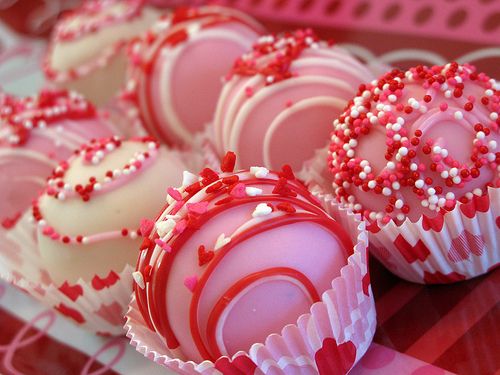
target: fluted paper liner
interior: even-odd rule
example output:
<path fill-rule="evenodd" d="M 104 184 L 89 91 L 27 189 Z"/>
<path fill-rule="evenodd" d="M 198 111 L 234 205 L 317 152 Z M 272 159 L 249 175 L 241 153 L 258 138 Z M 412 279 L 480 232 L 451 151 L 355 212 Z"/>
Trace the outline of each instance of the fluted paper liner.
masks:
<path fill-rule="evenodd" d="M 451 283 L 479 276 L 497 267 L 500 263 L 500 239 L 499 232 L 500 218 L 500 188 L 488 188 L 487 194 L 481 197 L 476 196 L 468 203 L 464 204 L 459 202 L 452 211 L 433 219 L 422 217 L 416 222 L 406 219 L 401 225 L 397 225 L 392 221 L 381 227 L 370 226 L 368 231 L 370 243 L 370 252 L 390 271 L 402 278 L 413 282 L 431 284 Z M 308 163 L 301 176 L 316 196 L 329 196 L 333 200 L 331 185 L 326 176 L 326 150 L 318 151 L 315 158 Z"/>
<path fill-rule="evenodd" d="M 353 253 L 337 278 L 332 281 L 332 288 L 322 293 L 322 300 L 312 305 L 310 312 L 299 317 L 296 324 L 287 325 L 280 333 L 268 336 L 264 343 L 254 343 L 248 352 L 238 352 L 232 358 L 222 357 L 215 362 L 207 361 L 199 363 L 177 359 L 159 336 L 148 328 L 133 297 L 126 316 L 125 328 L 133 346 L 146 357 L 159 364 L 183 374 L 213 374 L 240 373 L 267 374 L 315 373 L 329 374 L 347 373 L 363 355 L 371 343 L 376 327 L 376 318 L 375 307 L 368 274 L 367 261 L 367 235 L 364 224 L 357 215 L 332 203 L 319 197 L 326 210 L 348 230 L 355 244 Z"/>
<path fill-rule="evenodd" d="M 38 251 L 34 225 L 31 221 L 31 212 L 26 212 L 16 226 L 5 234 L 7 240 L 16 245 L 15 256 L 8 254 L 3 248 L 0 252 L 0 262 L 2 266 L 0 272 L 0 277 L 25 291 L 48 307 L 54 308 L 73 322 L 90 331 L 104 335 L 122 335 L 123 318 L 132 290 L 132 277 L 133 267 L 127 264 L 122 271 L 111 271 L 107 278 L 101 279 L 95 278 L 90 282 L 79 280 L 73 284 L 64 284 L 60 286 L 53 284 Z"/>

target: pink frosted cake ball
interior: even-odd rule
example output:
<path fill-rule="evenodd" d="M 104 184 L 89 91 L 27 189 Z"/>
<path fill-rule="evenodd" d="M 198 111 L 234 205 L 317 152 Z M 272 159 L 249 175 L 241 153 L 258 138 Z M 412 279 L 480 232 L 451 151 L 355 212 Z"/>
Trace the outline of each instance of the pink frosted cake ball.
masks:
<path fill-rule="evenodd" d="M 458 202 L 467 203 L 475 196 L 486 196 L 488 187 L 496 188 L 500 185 L 498 143 L 500 139 L 499 127 L 500 95 L 498 82 L 477 71 L 474 66 L 451 63 L 444 66 L 425 67 L 418 66 L 405 72 L 394 70 L 367 85 L 362 86 L 344 114 L 335 120 L 328 163 L 334 178 L 333 186 L 338 200 L 348 205 L 373 223 L 385 224 L 392 220 L 399 223 L 408 218 L 415 223 L 423 214 L 430 218 L 453 210 Z"/>
<path fill-rule="evenodd" d="M 360 83 L 369 81 L 374 77 L 368 70 L 345 50 L 330 43 L 322 41 L 310 30 L 299 30 L 292 33 L 264 36 L 255 43 L 252 50 L 237 59 L 226 81 L 218 102 L 214 123 L 216 145 L 222 156 L 227 149 L 237 152 L 239 166 L 247 168 L 253 165 L 263 165 L 274 170 L 286 162 L 295 169 L 300 170 L 303 162 L 313 157 L 315 150 L 326 146 L 326 139 L 330 131 L 331 119 L 339 115 L 357 90 Z"/>
<path fill-rule="evenodd" d="M 93 105 L 74 92 L 44 90 L 35 96 L 22 99 L 3 94 L 0 98 L 0 197 L 0 220 L 3 228 L 11 228 L 43 188 L 46 178 L 59 162 L 66 159 L 82 144 L 93 138 L 111 136 L 114 132 L 114 126 L 105 119 L 99 116 Z"/>
<path fill-rule="evenodd" d="M 122 96 L 130 103 L 148 131 L 162 141 L 169 144 L 185 144 L 191 141 L 194 133 L 203 130 L 204 126 L 212 120 L 218 96 L 222 88 L 221 79 L 229 70 L 234 59 L 246 51 L 263 31 L 262 27 L 250 17 L 233 9 L 213 6 L 196 8 L 182 8 L 158 21 L 142 39 L 131 45 L 129 57 L 130 62 L 127 87 Z"/>
<path fill-rule="evenodd" d="M 168 188 L 168 202 L 155 222 L 149 222 L 143 233 L 147 236 L 142 245 L 137 270 L 133 275 L 136 282 L 135 293 L 140 310 L 149 327 L 163 339 L 168 347 L 178 358 L 200 362 L 204 360 L 215 360 L 221 356 L 230 356 L 241 350 L 248 351 L 253 343 L 264 342 L 268 335 L 280 332 L 285 325 L 296 322 L 300 315 L 308 312 L 312 304 L 320 300 L 323 292 L 332 287 L 332 280 L 337 277 L 352 251 L 353 245 L 347 232 L 323 210 L 301 182 L 297 181 L 288 165 L 280 172 L 272 172 L 263 167 L 255 167 L 234 173 L 235 156 L 228 152 L 222 163 L 222 174 L 206 168 L 198 176 L 186 173 L 181 188 Z"/>
<path fill-rule="evenodd" d="M 135 264 L 137 259 L 137 249 L 140 245 L 141 241 L 138 231 L 141 219 L 156 214 L 159 206 L 163 204 L 166 187 L 172 184 L 179 183 L 182 177 L 183 163 L 176 155 L 149 138 L 140 138 L 123 141 L 117 137 L 93 141 L 81 147 L 72 158 L 60 164 L 48 179 L 45 191 L 33 205 L 33 215 L 38 228 L 39 251 L 46 267 L 55 284 L 59 285 L 65 282 L 74 283 L 80 278 L 88 282 L 96 276 L 102 278 L 107 277 L 110 271 L 121 272 L 127 264 Z"/>
<path fill-rule="evenodd" d="M 53 33 L 44 65 L 45 75 L 49 82 L 56 86 L 76 90 L 99 106 L 105 104 L 115 95 L 125 82 L 126 58 L 126 46 L 129 41 L 147 29 L 160 15 L 159 11 L 145 4 L 143 0 L 91 0 L 83 2 L 80 7 L 67 14 L 56 26 Z"/>

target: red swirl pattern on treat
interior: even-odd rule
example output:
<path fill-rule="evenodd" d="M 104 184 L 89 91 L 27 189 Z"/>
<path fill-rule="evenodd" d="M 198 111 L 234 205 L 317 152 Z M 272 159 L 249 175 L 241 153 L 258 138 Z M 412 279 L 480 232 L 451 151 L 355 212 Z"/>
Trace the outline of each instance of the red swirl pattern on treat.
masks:
<path fill-rule="evenodd" d="M 211 120 L 220 88 L 220 77 L 224 75 L 230 67 L 234 59 L 250 47 L 254 39 L 263 32 L 262 27 L 249 16 L 233 9 L 215 6 L 199 7 L 184 7 L 162 17 L 140 38 L 131 43 L 129 47 L 129 63 L 128 82 L 120 98 L 133 107 L 128 112 L 133 121 L 144 124 L 149 132 L 168 144 L 189 142 L 193 133 L 201 130 Z M 217 48 L 218 54 L 211 54 Z M 203 90 L 198 89 L 201 84 Z"/>
<path fill-rule="evenodd" d="M 335 123 L 329 152 L 328 165 L 334 176 L 333 186 L 338 200 L 348 205 L 373 223 L 385 224 L 392 220 L 400 222 L 409 217 L 413 222 L 423 215 L 432 217 L 453 210 L 457 202 L 467 203 L 475 197 L 485 195 L 488 187 L 499 187 L 497 144 L 500 140 L 499 129 L 500 94 L 497 82 L 482 73 L 478 73 L 473 66 L 450 63 L 444 66 L 425 67 L 418 66 L 406 72 L 395 70 L 368 84 L 361 85 L 356 98 L 351 101 L 345 113 Z"/>
<path fill-rule="evenodd" d="M 305 161 L 312 158 L 315 150 L 325 146 L 325 140 L 329 132 L 328 123 L 331 118 L 341 114 L 345 106 L 361 82 L 370 81 L 373 77 L 370 71 L 345 50 L 331 42 L 322 41 L 311 29 L 301 29 L 290 32 L 263 36 L 257 40 L 252 49 L 237 59 L 225 80 L 225 84 L 218 101 L 213 124 L 217 148 L 220 155 L 230 149 L 238 153 L 240 166 L 245 168 L 254 165 L 263 165 L 271 169 L 277 168 L 286 162 L 299 171 Z"/>
<path fill-rule="evenodd" d="M 137 270 L 133 275 L 136 282 L 134 288 L 139 307 L 148 326 L 162 336 L 168 347 L 180 356 L 195 360 L 209 359 L 213 360 L 246 348 L 226 347 L 223 335 L 228 332 L 224 330 L 231 313 L 252 289 L 282 281 L 301 290 L 303 300 L 307 300 L 306 311 L 313 302 L 318 302 L 325 287 L 320 281 L 323 276 L 316 275 L 306 266 L 298 266 L 296 261 L 288 260 L 314 250 L 307 247 L 307 233 L 303 229 L 316 233 L 316 246 L 324 250 L 322 262 L 330 266 L 328 284 L 345 262 L 353 244 L 340 225 L 320 208 L 317 201 L 295 177 L 287 165 L 280 173 L 272 172 L 262 167 L 254 167 L 246 171 L 232 172 L 236 161 L 233 153 L 228 153 L 222 162 L 221 175 L 206 167 L 198 176 L 186 173 L 183 185 L 180 189 L 169 189 L 168 203 L 156 221 L 155 230 L 148 233 L 142 246 Z M 249 243 L 254 243 L 251 251 L 253 258 L 240 265 L 245 269 L 233 274 L 233 270 L 226 269 L 226 281 L 217 287 L 213 294 L 210 290 L 225 264 L 237 254 L 244 254 L 242 247 Z M 299 248 L 282 237 L 280 241 L 285 250 L 270 247 L 264 255 L 253 241 L 263 234 L 270 242 L 278 239 L 265 236 L 272 232 L 287 236 L 303 245 Z M 174 292 L 179 311 L 168 311 L 167 306 Z M 283 229 L 287 226 L 295 228 L 286 235 Z M 295 309 L 294 303 L 290 301 L 290 309 Z"/>

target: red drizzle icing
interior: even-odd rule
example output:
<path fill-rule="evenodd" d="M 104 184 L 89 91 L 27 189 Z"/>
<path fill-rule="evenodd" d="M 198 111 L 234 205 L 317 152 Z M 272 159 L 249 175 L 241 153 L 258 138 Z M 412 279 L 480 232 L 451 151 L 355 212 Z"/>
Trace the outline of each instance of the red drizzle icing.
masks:
<path fill-rule="evenodd" d="M 182 232 L 169 237 L 164 237 L 171 249 L 168 253 L 160 253 L 154 263 L 150 264 L 155 249 L 154 240 L 160 238 L 156 232 L 147 237 L 148 246 L 143 247 L 137 267 L 138 272 L 142 273 L 145 285 L 143 289 L 134 283 L 134 290 L 139 308 L 148 326 L 163 336 L 169 348 L 176 349 L 180 345 L 170 324 L 166 309 L 169 274 L 175 258 L 182 250 L 187 241 L 210 220 L 217 216 L 242 205 L 265 203 L 280 213 L 251 226 L 232 236 L 231 241 L 218 249 L 206 264 L 193 291 L 189 313 L 189 322 L 193 341 L 203 358 L 215 361 L 221 354 L 215 342 L 214 334 L 219 316 L 223 309 L 237 294 L 254 280 L 271 275 L 283 275 L 296 279 L 305 287 L 313 302 L 320 301 L 319 293 L 309 279 L 296 270 L 285 268 L 274 268 L 250 275 L 243 275 L 241 280 L 227 289 L 211 312 L 206 331 L 209 342 L 208 348 L 203 341 L 201 329 L 198 324 L 198 304 L 208 281 L 226 255 L 235 251 L 237 246 L 258 234 L 295 223 L 304 222 L 314 223 L 326 229 L 335 236 L 348 255 L 352 252 L 353 245 L 348 235 L 337 222 L 332 219 L 321 209 L 302 183 L 298 182 L 289 168 L 285 168 L 280 174 L 291 178 L 279 177 L 277 173 L 271 172 L 266 178 L 247 178 L 249 172 L 229 173 L 213 176 L 214 172 L 210 170 L 203 171 L 200 180 L 204 191 L 195 190 L 190 192 L 185 188 L 178 189 L 183 195 L 183 199 L 166 206 L 161 214 L 178 215 L 177 222 L 187 220 L 187 216 L 192 215 L 187 209 L 182 210 L 182 206 L 191 200 L 195 194 L 201 194 L 201 202 L 218 202 L 226 200 L 235 184 L 243 184 L 247 186 L 274 186 L 273 192 L 260 195 L 235 198 L 221 204 L 214 204 L 201 214 L 196 216 L 196 226 L 187 226 Z M 223 163 L 226 170 L 232 170 L 233 156 L 229 155 Z M 231 183 L 224 185 L 223 181 Z"/>

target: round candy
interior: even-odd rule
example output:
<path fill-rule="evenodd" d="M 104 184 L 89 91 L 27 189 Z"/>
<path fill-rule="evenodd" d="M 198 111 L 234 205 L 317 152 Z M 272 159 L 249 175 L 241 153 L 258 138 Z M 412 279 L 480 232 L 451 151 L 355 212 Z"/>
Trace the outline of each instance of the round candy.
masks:
<path fill-rule="evenodd" d="M 129 57 L 130 61 L 129 77 L 126 89 L 122 96 L 136 108 L 139 116 L 148 131 L 162 141 L 171 144 L 182 144 L 190 142 L 194 133 L 201 131 L 207 123 L 212 120 L 218 96 L 222 88 L 221 79 L 228 71 L 235 58 L 247 50 L 262 31 L 262 27 L 250 17 L 235 10 L 213 6 L 195 8 L 183 8 L 157 22 L 142 39 L 132 44 Z"/>
<path fill-rule="evenodd" d="M 126 60 L 126 46 L 129 41 L 147 29 L 159 16 L 158 11 L 151 7 L 145 5 L 143 0 L 91 0 L 85 2 L 78 8 L 66 15 L 55 27 L 44 65 L 45 76 L 55 86 L 73 89 L 79 92 L 99 106 L 105 104 L 115 95 L 125 82 Z"/>
<path fill-rule="evenodd" d="M 500 95 L 498 82 L 477 71 L 473 66 L 450 63 L 443 66 L 426 67 L 418 66 L 406 71 L 393 70 L 372 83 L 361 86 L 356 97 L 351 101 L 347 110 L 334 123 L 329 159 L 329 166 L 334 177 L 333 187 L 338 199 L 372 222 L 387 223 L 392 219 L 400 222 L 408 218 L 415 222 L 423 215 L 431 217 L 453 210 L 458 201 L 466 203 L 475 195 L 480 196 L 486 194 L 488 186 L 499 187 L 499 154 L 497 146 L 500 139 L 499 127 Z"/>
<path fill-rule="evenodd" d="M 4 94 L 0 94 L 0 197 L 0 222 L 4 228 L 11 228 L 43 188 L 46 178 L 61 160 L 65 160 L 82 144 L 95 137 L 99 138 L 114 135 L 115 129 L 112 124 L 97 113 L 93 105 L 74 92 L 42 90 L 36 97 L 17 98 Z"/>
<path fill-rule="evenodd" d="M 179 182 L 182 175 L 183 164 L 175 155 L 148 138 L 135 139 L 124 141 L 114 137 L 94 141 L 82 147 L 77 154 L 66 162 L 62 162 L 48 179 L 47 186 L 44 193 L 33 206 L 33 215 L 38 227 L 39 250 L 46 267 L 55 284 L 59 285 L 66 281 L 72 284 L 80 278 L 88 282 L 96 276 L 106 278 L 111 271 L 119 274 L 127 264 L 135 264 L 137 257 L 137 249 L 141 242 L 138 233 L 141 219 L 155 214 L 162 203 L 166 186 Z"/>
<path fill-rule="evenodd" d="M 297 170 L 301 168 L 303 162 L 313 157 L 315 149 L 325 147 L 330 128 L 331 119 L 339 115 L 360 84 L 372 79 L 372 74 L 359 62 L 346 51 L 330 43 L 323 42 L 310 30 L 300 30 L 290 33 L 261 37 L 253 47 L 252 51 L 237 59 L 223 89 L 218 102 L 214 123 L 216 143 L 221 155 L 228 150 L 234 150 L 238 155 L 240 166 L 263 165 L 272 169 L 279 168 L 282 164 L 287 163 Z"/>
<path fill-rule="evenodd" d="M 271 333 L 279 333 L 285 325 L 295 322 L 300 315 L 309 311 L 312 304 L 318 301 L 345 264 L 353 246 L 349 236 L 322 208 L 300 181 L 296 180 L 288 165 L 280 172 L 272 172 L 262 167 L 254 167 L 249 170 L 234 172 L 235 155 L 229 152 L 222 162 L 222 174 L 206 168 L 198 176 L 186 173 L 182 188 L 168 188 L 168 203 L 155 222 L 149 222 L 149 232 L 141 247 L 142 251 L 134 277 L 136 297 L 144 319 L 165 341 L 168 347 L 180 358 L 199 362 L 204 359 L 215 360 L 222 355 L 230 356 L 241 350 L 249 350 L 252 343 L 263 342 Z"/>

